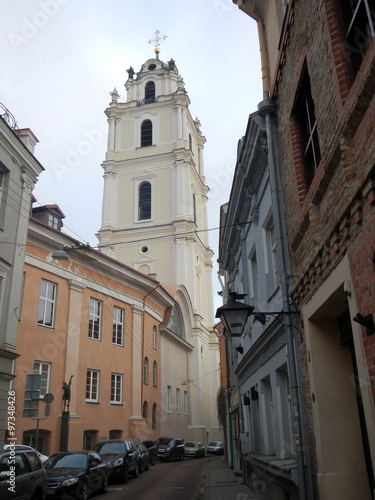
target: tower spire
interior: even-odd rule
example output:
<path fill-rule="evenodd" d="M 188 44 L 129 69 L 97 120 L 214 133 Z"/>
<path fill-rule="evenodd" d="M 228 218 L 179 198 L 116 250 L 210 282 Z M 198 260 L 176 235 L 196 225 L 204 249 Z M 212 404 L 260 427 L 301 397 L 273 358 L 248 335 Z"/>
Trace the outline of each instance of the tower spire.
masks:
<path fill-rule="evenodd" d="M 166 39 L 167 38 L 166 34 L 159 38 L 160 32 L 159 30 L 156 30 L 155 35 L 156 36 L 148 41 L 149 44 L 154 43 L 155 49 L 154 47 L 154 51 L 156 55 L 156 59 L 159 59 L 159 54 L 160 50 L 159 45 L 160 47 L 160 42 Z"/>

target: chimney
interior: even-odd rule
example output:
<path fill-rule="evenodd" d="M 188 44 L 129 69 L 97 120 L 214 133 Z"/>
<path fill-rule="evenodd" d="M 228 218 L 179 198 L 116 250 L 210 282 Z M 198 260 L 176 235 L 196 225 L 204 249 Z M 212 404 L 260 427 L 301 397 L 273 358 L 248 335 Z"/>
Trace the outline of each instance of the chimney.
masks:
<path fill-rule="evenodd" d="M 21 129 L 15 129 L 14 131 L 20 139 L 30 152 L 34 155 L 34 151 L 35 145 L 39 142 L 38 140 L 32 131 L 28 128 L 25 128 Z"/>

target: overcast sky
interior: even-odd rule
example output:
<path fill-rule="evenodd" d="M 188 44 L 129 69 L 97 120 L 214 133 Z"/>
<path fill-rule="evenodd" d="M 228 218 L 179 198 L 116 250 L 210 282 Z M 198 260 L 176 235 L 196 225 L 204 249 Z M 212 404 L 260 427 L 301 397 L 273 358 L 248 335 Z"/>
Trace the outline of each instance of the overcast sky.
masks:
<path fill-rule="evenodd" d="M 242 12 L 229 0 L 14 0 L 10 2 L 2 0 L 0 20 L 1 44 L 0 100 L 16 118 L 19 128 L 30 128 L 39 140 L 34 154 L 45 168 L 33 192 L 39 205 L 57 204 L 65 215 L 64 232 L 95 247 L 97 243 L 96 232 L 100 229 L 103 181 L 101 164 L 106 156 L 107 126 L 104 111 L 111 101 L 109 93 L 115 86 L 124 101 L 127 95 L 124 86 L 127 76 L 126 69 L 132 65 L 136 72 L 147 59 L 154 57 L 153 45 L 148 43 L 157 29 L 168 38 L 161 43 L 160 60 L 174 59 L 191 101 L 190 109 L 192 116 L 200 119 L 203 133 L 207 140 L 204 151 L 205 173 L 210 188 L 208 210 L 209 229 L 219 226 L 219 207 L 228 200 L 236 158 L 237 142 L 244 135 L 249 114 L 255 111 L 262 98 L 260 60 L 256 23 Z M 217 260 L 218 231 L 210 231 L 210 244 Z M 216 277 L 217 269 L 215 264 L 213 282 L 214 286 L 215 306 L 221 305 L 216 294 L 220 287 Z"/>

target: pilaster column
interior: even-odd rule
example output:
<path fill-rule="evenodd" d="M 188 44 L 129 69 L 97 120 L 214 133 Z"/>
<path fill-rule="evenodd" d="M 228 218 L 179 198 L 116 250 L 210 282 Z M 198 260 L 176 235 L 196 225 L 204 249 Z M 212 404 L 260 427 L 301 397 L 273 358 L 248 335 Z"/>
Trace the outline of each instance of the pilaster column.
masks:
<path fill-rule="evenodd" d="M 87 286 L 75 280 L 68 280 L 69 288 L 69 304 L 68 321 L 66 347 L 67 357 L 66 355 L 65 376 L 65 382 L 69 383 L 70 376 L 74 375 L 72 382 L 71 398 L 70 403 L 70 411 L 75 414 L 77 410 L 77 382 L 79 361 L 80 349 L 80 330 L 82 306 L 82 299 L 83 291 Z"/>
<path fill-rule="evenodd" d="M 141 389 L 143 382 L 143 364 L 141 348 L 142 342 L 142 322 L 143 308 L 133 305 L 132 309 L 133 313 L 132 345 L 132 396 L 131 407 L 132 419 L 142 417 L 142 412 Z"/>

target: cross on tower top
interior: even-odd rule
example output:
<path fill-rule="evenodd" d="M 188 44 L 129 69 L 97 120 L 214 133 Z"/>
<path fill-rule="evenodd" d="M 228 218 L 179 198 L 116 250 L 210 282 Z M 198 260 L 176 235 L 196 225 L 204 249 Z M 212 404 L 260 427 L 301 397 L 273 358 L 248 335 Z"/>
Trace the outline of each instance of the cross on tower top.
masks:
<path fill-rule="evenodd" d="M 160 42 L 166 39 L 167 37 L 168 36 L 164 35 L 161 37 L 159 37 L 160 31 L 158 30 L 156 30 L 154 38 L 149 40 L 148 42 L 149 44 L 154 43 L 155 48 L 154 51 L 156 53 L 156 57 L 158 60 L 159 56 L 160 48 L 159 49 L 160 43 Z"/>

